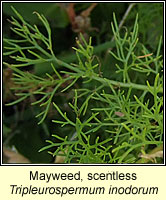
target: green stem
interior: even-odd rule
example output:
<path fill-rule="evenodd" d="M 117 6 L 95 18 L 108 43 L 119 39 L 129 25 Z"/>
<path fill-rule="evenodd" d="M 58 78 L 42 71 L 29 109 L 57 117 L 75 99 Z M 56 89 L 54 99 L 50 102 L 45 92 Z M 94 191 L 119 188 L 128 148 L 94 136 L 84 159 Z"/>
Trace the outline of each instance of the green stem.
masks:
<path fill-rule="evenodd" d="M 149 91 L 149 87 L 145 85 L 138 84 L 132 83 L 125 83 L 112 80 L 111 80 L 104 78 L 103 78 L 96 76 L 93 75 L 91 78 L 100 82 L 106 86 L 108 86 L 110 84 L 120 87 L 124 87 L 131 88 L 129 87 L 136 89 L 147 91 Z M 163 88 L 160 88 L 159 92 L 162 93 L 163 93 Z M 154 87 L 151 86 L 151 89 L 154 90 Z"/>
<path fill-rule="evenodd" d="M 56 62 L 58 65 L 63 66 L 69 69 L 78 73 L 84 73 L 82 71 L 77 68 L 70 65 L 65 62 L 62 61 L 58 59 L 54 56 L 54 58 L 52 60 Z"/>
<path fill-rule="evenodd" d="M 97 76 L 98 75 L 94 74 L 91 77 L 91 79 L 96 80 L 100 82 L 106 86 L 110 86 L 108 85 L 110 84 L 120 87 L 124 87 L 137 89 L 147 91 L 149 91 L 149 87 L 145 85 L 138 84 L 132 83 L 125 83 L 112 80 L 111 80 Z M 55 57 L 54 56 L 54 61 L 59 65 L 63 66 L 69 69 L 82 74 L 83 72 L 77 68 L 70 65 L 60 60 Z M 163 93 L 163 88 L 160 88 L 159 92 L 162 93 Z M 151 89 L 154 90 L 154 87 L 151 86 Z"/>

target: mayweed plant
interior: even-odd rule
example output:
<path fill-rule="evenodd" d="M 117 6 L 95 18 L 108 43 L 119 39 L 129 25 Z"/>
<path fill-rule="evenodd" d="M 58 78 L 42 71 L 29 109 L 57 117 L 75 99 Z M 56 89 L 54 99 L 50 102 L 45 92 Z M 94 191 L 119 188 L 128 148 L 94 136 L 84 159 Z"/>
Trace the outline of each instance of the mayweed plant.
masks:
<path fill-rule="evenodd" d="M 73 49 L 77 58 L 75 63 L 70 64 L 56 57 L 53 47 L 52 38 L 53 37 L 49 23 L 45 17 L 36 12 L 34 12 L 45 28 L 46 34 L 43 33 L 38 26 L 26 22 L 16 9 L 12 8 L 18 19 L 11 17 L 12 30 L 18 37 L 18 39 L 4 39 L 4 56 L 10 56 L 11 63 L 4 62 L 4 65 L 13 71 L 13 78 L 14 86 L 10 89 L 14 90 L 17 99 L 7 104 L 8 106 L 12 106 L 29 98 L 32 106 L 38 106 L 40 111 L 36 116 L 39 125 L 44 123 L 50 112 L 53 112 L 52 116 L 52 121 L 58 128 L 58 133 L 54 132 L 45 145 L 38 152 L 47 150 L 52 156 L 56 157 L 61 156 L 64 163 L 108 163 L 112 164 L 123 163 L 162 163 L 163 137 L 163 63 L 161 54 L 162 37 L 160 37 L 157 48 L 155 52 L 150 52 L 138 39 L 139 30 L 138 21 L 138 15 L 136 15 L 132 30 L 129 33 L 126 27 L 122 33 L 119 29 L 115 14 L 113 14 L 113 20 L 111 26 L 114 37 L 111 48 L 108 53 L 116 60 L 116 66 L 111 66 L 107 72 L 107 77 L 104 77 L 102 65 L 99 57 L 95 55 L 96 51 L 92 45 L 92 36 L 87 42 L 81 33 L 79 39 L 76 39 L 76 44 Z M 31 69 L 32 65 L 45 63 L 53 68 L 44 76 L 37 76 Z M 66 103 L 62 105 L 57 99 L 62 95 L 66 99 Z M 112 67 L 116 67 L 116 73 L 112 74 Z"/>

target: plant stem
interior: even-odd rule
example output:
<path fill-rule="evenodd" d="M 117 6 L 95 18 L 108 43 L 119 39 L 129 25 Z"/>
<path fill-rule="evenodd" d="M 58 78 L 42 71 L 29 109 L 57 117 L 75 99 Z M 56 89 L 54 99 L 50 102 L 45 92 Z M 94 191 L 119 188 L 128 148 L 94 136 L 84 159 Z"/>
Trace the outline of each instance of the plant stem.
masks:
<path fill-rule="evenodd" d="M 127 9 L 119 25 L 119 30 L 120 30 L 124 23 L 131 10 L 136 4 L 137 3 L 131 3 Z M 106 53 L 106 58 L 110 50 L 112 50 L 112 49 L 110 46 Z M 114 35 L 111 40 L 111 42 L 113 42 L 115 38 L 114 39 Z"/>
<path fill-rule="evenodd" d="M 111 80 L 104 78 L 103 78 L 96 76 L 93 75 L 91 78 L 98 81 L 107 86 L 110 84 L 120 87 L 124 87 L 131 88 L 129 87 L 136 89 L 149 91 L 149 87 L 145 85 L 138 84 L 132 83 L 125 83 L 112 80 Z M 158 91 L 161 93 L 163 93 L 163 89 L 162 88 Z M 154 90 L 154 87 L 151 86 L 151 89 Z"/>
<path fill-rule="evenodd" d="M 110 79 L 100 77 L 94 74 L 90 77 L 94 80 L 96 80 L 100 82 L 106 86 L 110 86 L 108 85 L 110 84 L 120 87 L 124 87 L 137 89 L 147 91 L 149 91 L 149 87 L 145 85 L 138 84 L 132 83 L 125 83 L 112 80 L 108 80 Z M 77 68 L 70 65 L 60 60 L 55 57 L 54 56 L 54 61 L 59 65 L 63 66 L 78 73 L 81 73 L 82 75 L 83 72 Z M 159 92 L 162 93 L 163 93 L 163 88 L 160 88 Z M 154 87 L 151 86 L 151 89 L 154 90 Z"/>

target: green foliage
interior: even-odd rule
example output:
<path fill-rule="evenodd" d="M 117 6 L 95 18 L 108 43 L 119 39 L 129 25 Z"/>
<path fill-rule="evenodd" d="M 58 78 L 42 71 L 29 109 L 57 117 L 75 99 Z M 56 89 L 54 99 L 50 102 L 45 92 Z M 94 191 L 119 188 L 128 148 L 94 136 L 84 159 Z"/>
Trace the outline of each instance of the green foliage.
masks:
<path fill-rule="evenodd" d="M 15 64 L 3 63 L 14 71 L 14 81 L 16 86 L 13 89 L 18 97 L 14 102 L 8 103 L 8 105 L 14 105 L 28 98 L 34 99 L 31 105 L 39 105 L 41 111 L 36 116 L 39 120 L 38 124 L 43 124 L 51 109 L 56 110 L 56 119 L 51 121 L 62 128 L 58 129 L 62 133 L 52 134 L 53 138 L 48 140 L 48 145 L 40 149 L 40 152 L 47 149 L 54 156 L 64 156 L 64 163 L 136 163 L 140 159 L 139 154 L 149 153 L 151 149 L 163 145 L 163 97 L 162 56 L 160 55 L 161 49 L 162 38 L 160 38 L 156 52 L 152 54 L 138 39 L 138 15 L 136 15 L 135 23 L 130 33 L 127 29 L 123 35 L 120 33 L 115 14 L 113 14 L 113 22 L 111 25 L 115 41 L 116 51 L 112 50 L 109 52 L 116 61 L 116 73 L 119 75 L 118 80 L 112 80 L 111 71 L 108 79 L 103 77 L 98 57 L 94 53 L 94 49 L 91 36 L 88 43 L 81 34 L 80 36 L 82 41 L 76 40 L 77 48 L 73 46 L 77 59 L 77 63 L 69 64 L 56 57 L 52 43 L 52 37 L 50 25 L 45 17 L 36 12 L 35 13 L 45 28 L 46 34 L 42 33 L 36 25 L 32 26 L 12 7 L 19 20 L 12 17 L 13 32 L 18 35 L 19 39 L 4 39 L 6 52 L 4 52 L 4 56 L 9 56 L 15 60 Z M 53 70 L 52 74 L 46 73 L 46 77 L 41 77 L 29 72 L 20 69 L 20 68 L 45 63 L 51 66 Z M 60 104 L 56 98 L 56 93 L 66 95 L 74 90 L 71 97 L 67 103 L 67 113 L 64 106 Z M 63 130 L 67 129 L 67 133 L 63 138 Z M 139 55 L 140 51 L 143 54 Z M 54 108 L 51 108 L 53 104 Z"/>

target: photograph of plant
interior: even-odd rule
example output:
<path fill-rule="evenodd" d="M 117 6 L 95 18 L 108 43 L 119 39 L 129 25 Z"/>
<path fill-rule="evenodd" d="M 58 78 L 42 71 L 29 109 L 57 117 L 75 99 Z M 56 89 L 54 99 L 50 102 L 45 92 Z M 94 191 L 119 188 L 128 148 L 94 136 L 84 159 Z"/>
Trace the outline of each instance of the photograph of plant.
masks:
<path fill-rule="evenodd" d="M 164 163 L 163 156 L 163 79 L 163 3 L 137 3 L 122 2 L 118 3 L 40 3 L 23 2 L 19 3 L 3 2 L 3 142 L 3 163 L 47 163 L 54 164 L 58 163 L 105 164 L 160 164 Z"/>

